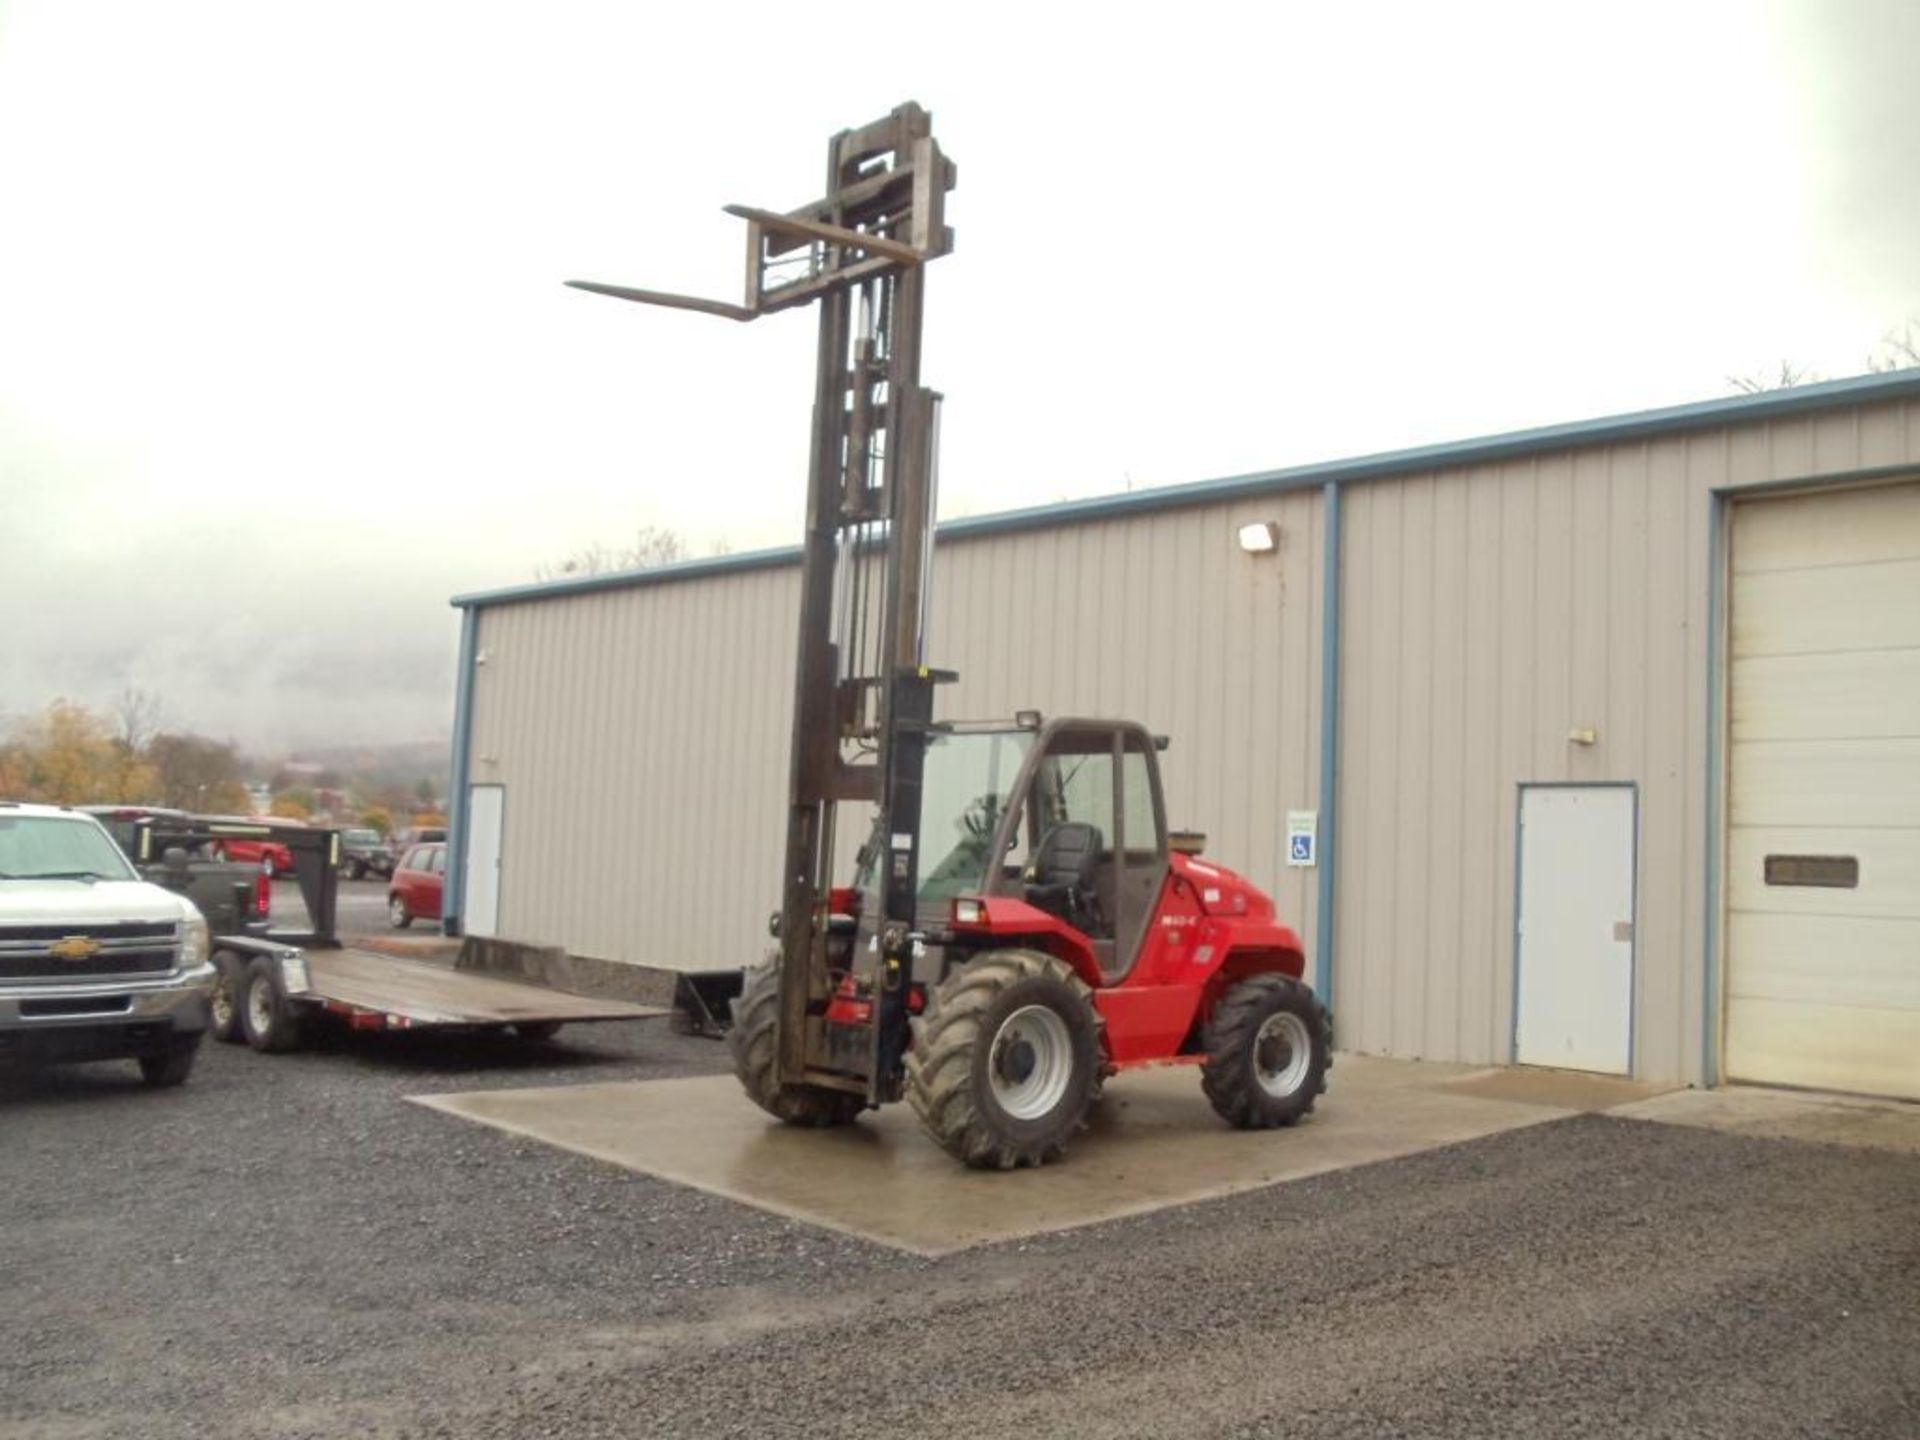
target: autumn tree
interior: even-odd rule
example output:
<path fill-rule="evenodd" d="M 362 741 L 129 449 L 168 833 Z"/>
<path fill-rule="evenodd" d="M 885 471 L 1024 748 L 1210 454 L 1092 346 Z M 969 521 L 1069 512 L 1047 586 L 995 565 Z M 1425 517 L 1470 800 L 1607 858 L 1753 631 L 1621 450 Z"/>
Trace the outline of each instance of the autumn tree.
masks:
<path fill-rule="evenodd" d="M 363 826 L 376 830 L 384 837 L 390 837 L 394 828 L 392 812 L 375 804 L 362 810 L 360 820 Z"/>
<path fill-rule="evenodd" d="M 78 703 L 60 699 L 52 702 L 42 716 L 26 725 L 10 750 L 6 790 L 24 799 L 60 804 L 138 802 L 148 800 L 156 782 L 155 772 L 137 755 L 117 744 L 106 721 Z"/>

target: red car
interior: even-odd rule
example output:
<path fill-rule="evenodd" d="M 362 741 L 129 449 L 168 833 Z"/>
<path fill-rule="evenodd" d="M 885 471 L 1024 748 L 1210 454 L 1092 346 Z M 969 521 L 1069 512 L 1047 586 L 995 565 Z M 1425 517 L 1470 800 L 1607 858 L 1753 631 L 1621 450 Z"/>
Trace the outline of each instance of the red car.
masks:
<path fill-rule="evenodd" d="M 444 843 L 415 844 L 404 856 L 391 877 L 388 904 L 390 918 L 396 927 L 406 928 L 417 918 L 436 920 L 442 915 L 446 847 Z"/>
<path fill-rule="evenodd" d="M 270 877 L 293 873 L 294 861 L 290 849 L 282 843 L 267 838 L 223 835 L 217 837 L 209 847 L 209 855 L 212 860 L 259 864 L 263 872 Z M 264 822 L 233 819 L 226 817 L 205 817 L 201 822 L 214 828 L 223 823 L 256 824 Z M 293 823 L 276 817 L 268 823 L 279 825 Z"/>

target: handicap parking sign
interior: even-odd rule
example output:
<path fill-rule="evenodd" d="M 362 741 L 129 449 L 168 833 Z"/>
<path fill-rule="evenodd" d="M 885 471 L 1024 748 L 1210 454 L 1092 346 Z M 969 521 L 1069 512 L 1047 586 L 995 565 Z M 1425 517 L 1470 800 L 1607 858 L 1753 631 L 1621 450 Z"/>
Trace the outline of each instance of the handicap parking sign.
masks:
<path fill-rule="evenodd" d="M 1294 811 L 1287 814 L 1287 864 L 1292 867 L 1312 867 L 1316 864 L 1317 832 L 1317 811 Z"/>

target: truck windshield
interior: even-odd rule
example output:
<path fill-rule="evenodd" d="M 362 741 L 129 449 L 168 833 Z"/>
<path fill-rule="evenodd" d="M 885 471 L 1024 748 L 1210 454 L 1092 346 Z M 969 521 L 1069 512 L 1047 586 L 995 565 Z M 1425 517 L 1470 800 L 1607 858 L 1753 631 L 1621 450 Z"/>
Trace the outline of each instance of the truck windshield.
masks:
<path fill-rule="evenodd" d="M 0 879 L 9 880 L 64 878 L 71 879 L 129 880 L 138 878 L 107 833 L 91 820 L 47 815 L 0 816 Z"/>
<path fill-rule="evenodd" d="M 1033 731 L 1019 730 L 936 734 L 929 739 L 925 759 L 918 851 L 920 862 L 918 899 L 921 903 L 946 901 L 956 895 L 980 891 L 986 882 L 991 838 L 1033 738 Z"/>

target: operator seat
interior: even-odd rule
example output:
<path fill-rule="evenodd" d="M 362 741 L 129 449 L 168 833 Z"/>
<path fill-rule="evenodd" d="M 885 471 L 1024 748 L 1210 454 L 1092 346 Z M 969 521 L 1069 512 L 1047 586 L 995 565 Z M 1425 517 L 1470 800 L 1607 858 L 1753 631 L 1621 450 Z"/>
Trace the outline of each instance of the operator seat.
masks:
<path fill-rule="evenodd" d="M 1024 875 L 1026 902 L 1061 918 L 1090 936 L 1102 931 L 1101 907 L 1094 882 L 1105 839 L 1097 826 L 1086 822 L 1063 822 L 1046 831 Z"/>

